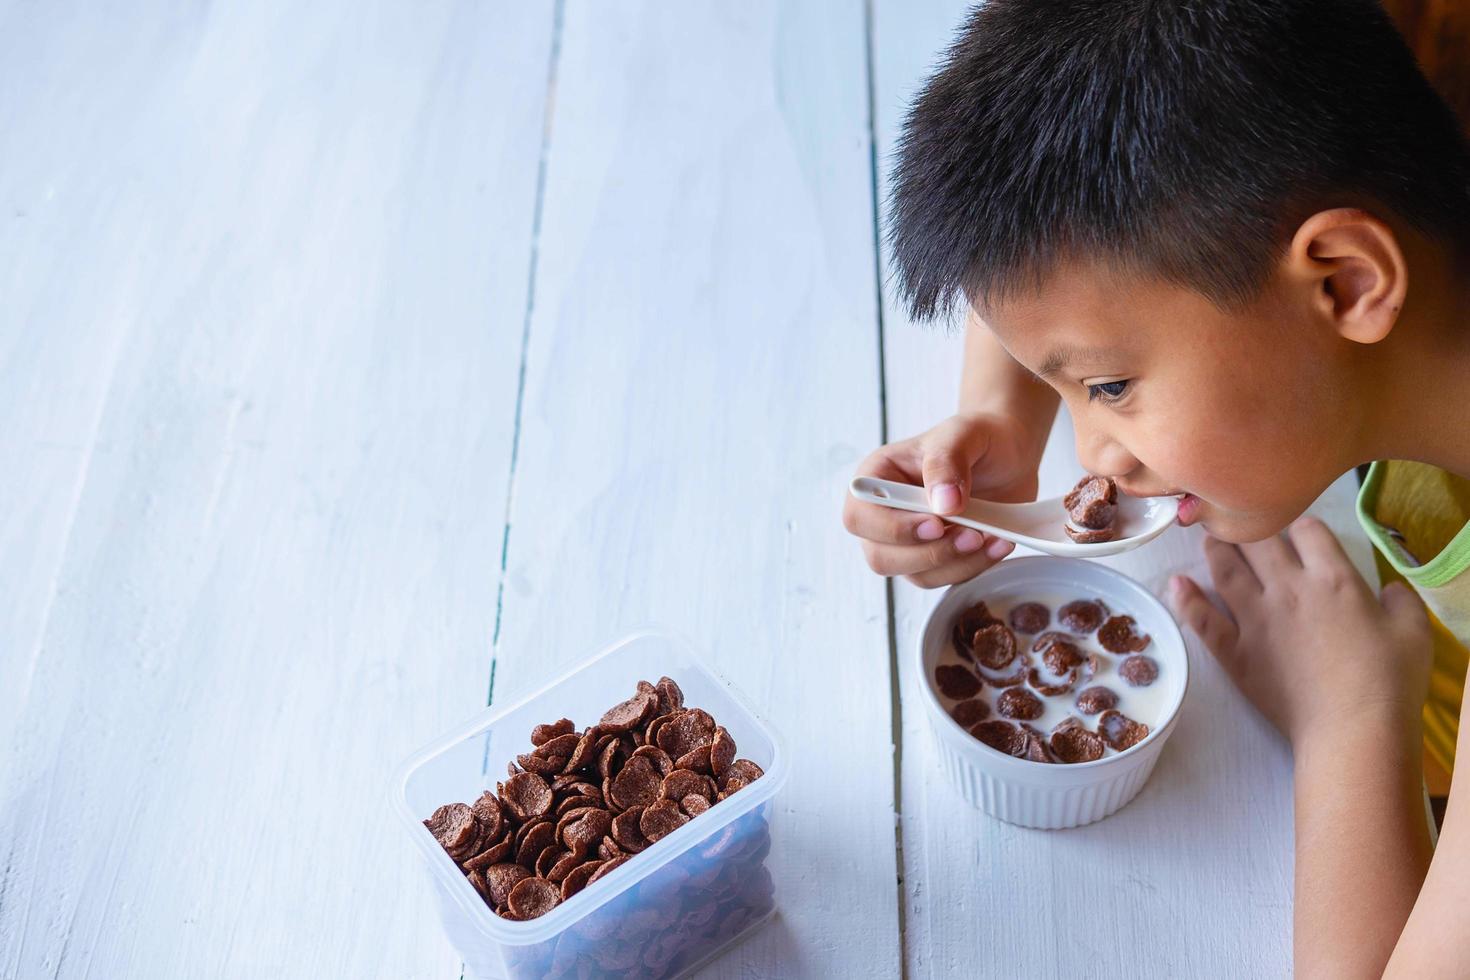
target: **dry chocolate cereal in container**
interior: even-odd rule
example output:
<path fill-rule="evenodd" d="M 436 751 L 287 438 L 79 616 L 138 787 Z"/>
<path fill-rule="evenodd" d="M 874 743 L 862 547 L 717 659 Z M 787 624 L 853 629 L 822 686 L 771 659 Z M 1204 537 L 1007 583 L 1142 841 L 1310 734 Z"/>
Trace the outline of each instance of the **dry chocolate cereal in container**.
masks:
<path fill-rule="evenodd" d="M 594 852 L 604 863 L 591 874 L 584 887 L 629 856 L 609 834 L 616 819 L 636 812 L 636 828 L 625 822 L 622 837 L 643 850 L 764 775 L 758 764 L 736 757 L 733 736 L 700 708 L 685 708 L 682 689 L 667 675 L 655 684 L 641 680 L 632 696 L 608 708 L 595 724 L 579 732 L 565 719 L 534 726 L 527 735 L 534 751 L 516 756 L 522 770 L 476 801 L 480 811 L 460 802 L 441 806 L 423 823 L 453 860 L 466 865 L 494 847 L 498 856 L 506 834 L 512 837 L 514 862 L 490 866 L 482 877 L 489 887 L 477 888 L 498 916 L 524 922 L 550 912 L 561 900 L 560 882 L 571 873 L 575 861 L 588 859 Z M 716 785 L 711 758 L 718 738 L 722 780 Z M 594 774 L 603 778 L 603 791 L 590 796 L 585 790 Z M 660 717 L 656 748 L 649 743 L 647 725 Z M 974 682 L 964 687 L 971 695 L 979 690 L 979 681 L 963 667 L 956 667 Z M 577 752 L 578 747 L 605 742 L 603 753 Z M 506 814 L 517 829 L 501 828 Z M 629 750 L 624 738 L 642 746 Z M 556 882 L 549 877 L 554 866 L 558 873 Z M 483 824 L 477 812 L 489 815 Z"/>
<path fill-rule="evenodd" d="M 420 752 L 401 769 L 397 804 L 428 864 L 446 931 L 472 974 L 485 977 L 598 976 L 671 977 L 697 967 L 774 912 L 774 882 L 770 872 L 770 799 L 786 778 L 786 762 L 774 734 L 731 688 L 690 655 L 684 642 L 647 630 L 609 648 L 536 694 L 494 706 L 466 732 L 448 737 Z"/>
<path fill-rule="evenodd" d="M 1181 634 L 1166 608 L 1141 585 L 1098 563 L 1046 556 L 1008 560 L 975 579 L 950 588 L 924 625 L 918 656 L 927 681 L 924 702 L 946 771 L 970 801 L 1005 820 L 1035 827 L 1072 826 L 1107 816 L 1134 796 L 1148 776 L 1174 724 L 1187 683 L 1188 663 Z M 967 633 L 968 643 L 957 644 L 955 637 Z"/>

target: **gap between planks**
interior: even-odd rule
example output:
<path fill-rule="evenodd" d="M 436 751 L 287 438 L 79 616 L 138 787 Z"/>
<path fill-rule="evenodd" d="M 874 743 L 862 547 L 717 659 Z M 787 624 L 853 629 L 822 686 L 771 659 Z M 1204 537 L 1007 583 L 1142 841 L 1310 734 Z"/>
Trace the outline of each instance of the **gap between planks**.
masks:
<path fill-rule="evenodd" d="M 504 595 L 511 539 L 511 516 L 519 455 L 531 324 L 536 298 L 536 284 L 549 152 L 554 122 L 556 83 L 560 62 L 565 0 L 556 0 L 547 81 L 547 100 L 538 161 L 526 303 L 524 313 L 505 510 L 499 580 L 497 590 L 487 702 L 492 704 L 504 605 Z M 869 182 L 873 219 L 872 235 L 874 278 L 874 310 L 877 393 L 879 401 L 879 445 L 888 443 L 888 420 L 883 289 L 881 172 L 876 121 L 874 55 L 874 22 L 872 0 L 863 0 L 865 90 L 869 144 Z M 903 725 L 899 678 L 896 609 L 892 580 L 884 583 L 884 596 L 890 695 L 893 768 L 892 796 L 895 855 L 895 902 L 901 946 L 899 962 L 902 978 L 909 976 L 903 848 L 902 795 Z"/>
<path fill-rule="evenodd" d="M 491 654 L 486 696 L 487 706 L 493 703 L 494 686 L 503 613 L 504 597 L 510 545 L 511 515 L 520 445 L 530 331 L 535 302 L 535 295 L 549 148 L 556 106 L 555 97 L 565 5 L 565 0 L 555 0 L 546 83 L 546 96 L 537 166 L 527 278 L 526 302 L 523 316 L 509 464 L 502 525 L 502 545 L 490 650 Z M 482 774 L 488 769 L 488 740 L 485 747 L 486 758 L 482 763 Z M 462 962 L 459 980 L 469 980 Z"/>
<path fill-rule="evenodd" d="M 502 623 L 504 594 L 510 546 L 511 516 L 520 446 L 530 332 L 534 308 L 549 149 L 556 106 L 556 84 L 560 59 L 565 0 L 555 0 L 546 85 L 547 89 L 534 198 L 526 299 L 523 321 L 511 444 L 503 520 L 502 550 L 499 581 L 497 585 L 495 617 L 491 640 L 491 660 L 486 700 L 487 706 L 493 702 L 494 681 Z"/>
<path fill-rule="evenodd" d="M 873 220 L 874 311 L 879 409 L 879 445 L 889 442 L 886 374 L 884 294 L 882 171 L 880 166 L 876 106 L 876 81 L 874 47 L 874 13 L 872 0 L 864 0 L 863 7 L 867 124 L 869 140 L 869 169 L 871 204 Z M 894 821 L 895 872 L 895 899 L 900 948 L 900 980 L 908 980 L 909 958 L 906 915 L 907 907 L 903 831 L 902 769 L 904 758 L 903 726 L 895 596 L 892 579 L 884 582 L 884 597 L 890 692 L 890 719 L 892 746 L 892 802 Z"/>

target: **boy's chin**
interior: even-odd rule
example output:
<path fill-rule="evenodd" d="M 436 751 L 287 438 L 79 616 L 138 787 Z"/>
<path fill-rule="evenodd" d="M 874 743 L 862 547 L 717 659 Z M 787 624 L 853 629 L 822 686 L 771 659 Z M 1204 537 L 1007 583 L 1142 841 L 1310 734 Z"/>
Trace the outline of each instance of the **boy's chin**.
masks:
<path fill-rule="evenodd" d="M 1232 544 L 1244 544 L 1264 540 L 1281 533 L 1295 520 L 1295 514 L 1290 515 L 1226 511 L 1209 507 L 1198 522 L 1213 537 Z"/>

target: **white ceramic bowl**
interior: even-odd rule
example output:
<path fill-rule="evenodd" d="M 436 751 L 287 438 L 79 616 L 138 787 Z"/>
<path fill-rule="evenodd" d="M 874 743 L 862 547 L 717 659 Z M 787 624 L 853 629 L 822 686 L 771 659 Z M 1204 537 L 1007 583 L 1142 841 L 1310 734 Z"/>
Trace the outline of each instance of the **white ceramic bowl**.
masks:
<path fill-rule="evenodd" d="M 1109 568 L 1089 561 L 1042 556 L 1010 559 L 974 579 L 947 589 L 923 623 L 917 650 L 921 694 L 943 768 L 964 797 L 990 815 L 1010 823 L 1042 829 L 1072 828 L 1097 821 L 1119 810 L 1143 788 L 1176 722 L 1188 683 L 1188 661 L 1183 637 L 1169 610 L 1138 582 Z M 1148 737 L 1126 750 L 1091 762 L 1075 764 L 1043 764 L 1009 756 L 982 744 L 948 715 L 933 685 L 933 668 L 949 648 L 951 626 L 961 611 L 982 600 L 996 604 L 1034 599 L 1040 596 L 1101 599 L 1113 613 L 1133 615 L 1139 631 L 1153 636 L 1146 654 L 1158 661 L 1161 712 L 1157 718 L 1137 718 L 1151 727 Z"/>

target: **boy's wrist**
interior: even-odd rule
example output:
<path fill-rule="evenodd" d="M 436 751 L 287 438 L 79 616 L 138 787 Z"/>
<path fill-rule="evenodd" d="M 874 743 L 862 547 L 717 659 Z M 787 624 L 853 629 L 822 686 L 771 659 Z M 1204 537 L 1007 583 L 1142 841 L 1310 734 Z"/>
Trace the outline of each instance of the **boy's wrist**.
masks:
<path fill-rule="evenodd" d="M 1319 765 L 1340 767 L 1346 758 L 1402 759 L 1420 761 L 1422 752 L 1422 725 L 1420 709 L 1396 702 L 1385 702 L 1359 707 L 1349 712 L 1337 712 L 1304 724 L 1291 735 L 1294 763 L 1297 769 Z"/>

